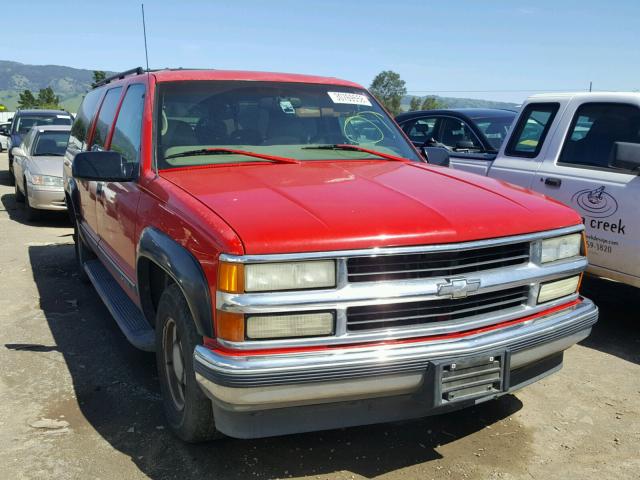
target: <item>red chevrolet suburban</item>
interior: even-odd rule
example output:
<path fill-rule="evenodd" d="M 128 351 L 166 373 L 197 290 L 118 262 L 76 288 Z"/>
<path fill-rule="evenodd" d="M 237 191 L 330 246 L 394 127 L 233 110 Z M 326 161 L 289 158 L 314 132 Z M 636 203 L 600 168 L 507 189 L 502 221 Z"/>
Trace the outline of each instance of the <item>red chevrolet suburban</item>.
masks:
<path fill-rule="evenodd" d="M 582 220 L 575 212 L 557 202 L 503 182 L 427 164 L 373 96 L 357 84 L 333 78 L 273 73 L 201 70 L 132 70 L 107 79 L 88 92 L 77 114 L 65 158 L 64 183 L 68 207 L 74 221 L 76 252 L 82 276 L 91 281 L 127 338 L 138 348 L 155 352 L 168 424 L 185 441 L 201 441 L 223 434 L 243 439 L 421 417 L 480 403 L 514 391 L 562 368 L 563 351 L 588 335 L 597 318 L 597 307 L 577 292 L 586 262 Z"/>

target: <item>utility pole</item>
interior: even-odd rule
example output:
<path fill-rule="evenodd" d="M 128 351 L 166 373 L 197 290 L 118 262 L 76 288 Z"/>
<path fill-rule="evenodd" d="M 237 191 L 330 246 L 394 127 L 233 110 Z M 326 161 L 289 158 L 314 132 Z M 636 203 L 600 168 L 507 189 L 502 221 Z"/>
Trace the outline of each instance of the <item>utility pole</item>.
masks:
<path fill-rule="evenodd" d="M 589 86 L 589 92 L 592 92 L 592 81 L 590 81 Z"/>

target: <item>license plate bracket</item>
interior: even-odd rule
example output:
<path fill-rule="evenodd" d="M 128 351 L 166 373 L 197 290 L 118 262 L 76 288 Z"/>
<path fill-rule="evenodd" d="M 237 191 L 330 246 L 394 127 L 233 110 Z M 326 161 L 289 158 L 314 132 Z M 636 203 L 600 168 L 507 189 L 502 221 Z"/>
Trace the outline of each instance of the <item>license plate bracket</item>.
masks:
<path fill-rule="evenodd" d="M 508 352 L 501 351 L 491 354 L 447 360 L 433 363 L 434 391 L 434 402 L 436 406 L 471 400 L 475 400 L 487 397 L 491 398 L 504 391 L 508 383 L 509 361 Z"/>

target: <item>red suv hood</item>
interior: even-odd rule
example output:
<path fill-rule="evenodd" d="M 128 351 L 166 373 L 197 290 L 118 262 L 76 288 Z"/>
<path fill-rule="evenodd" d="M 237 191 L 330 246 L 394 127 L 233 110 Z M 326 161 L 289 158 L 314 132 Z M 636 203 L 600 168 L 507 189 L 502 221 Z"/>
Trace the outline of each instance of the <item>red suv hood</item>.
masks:
<path fill-rule="evenodd" d="M 198 167 L 161 171 L 162 176 L 191 194 L 219 215 L 236 231 L 249 254 L 355 249 L 382 246 L 399 246 L 458 242 L 535 232 L 578 224 L 580 217 L 567 207 L 545 197 L 506 183 L 455 170 L 418 164 L 406 164 L 390 161 L 310 161 L 293 165 L 273 164 Z"/>

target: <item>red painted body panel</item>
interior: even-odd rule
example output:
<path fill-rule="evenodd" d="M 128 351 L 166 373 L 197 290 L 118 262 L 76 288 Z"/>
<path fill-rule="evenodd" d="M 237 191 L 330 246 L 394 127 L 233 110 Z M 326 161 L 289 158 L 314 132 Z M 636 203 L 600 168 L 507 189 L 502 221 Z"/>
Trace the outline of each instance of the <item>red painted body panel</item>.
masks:
<path fill-rule="evenodd" d="M 157 82 L 184 81 L 212 80 L 223 81 L 253 81 L 276 82 L 288 82 L 318 84 L 328 84 L 340 86 L 351 87 L 363 89 L 363 87 L 355 83 L 337 78 L 307 75 L 285 73 L 265 72 L 243 71 L 219 70 L 165 70 L 152 73 Z"/>
<path fill-rule="evenodd" d="M 351 249 L 386 246 L 420 245 L 458 242 L 506 236 L 565 227 L 580 223 L 580 218 L 572 210 L 545 198 L 498 181 L 441 168 L 381 160 L 371 161 L 312 161 L 294 165 L 236 165 L 161 171 L 160 175 L 193 195 L 224 219 L 240 236 L 246 253 L 256 254 Z"/>

